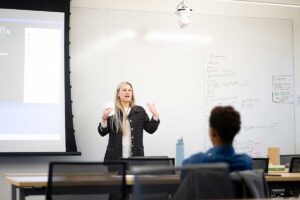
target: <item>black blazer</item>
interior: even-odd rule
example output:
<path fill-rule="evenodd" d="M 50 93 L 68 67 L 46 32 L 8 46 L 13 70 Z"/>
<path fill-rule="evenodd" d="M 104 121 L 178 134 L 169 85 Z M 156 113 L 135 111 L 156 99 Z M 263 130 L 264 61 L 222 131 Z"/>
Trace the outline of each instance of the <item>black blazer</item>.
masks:
<path fill-rule="evenodd" d="M 159 126 L 160 120 L 157 121 L 152 118 L 151 121 L 143 107 L 139 106 L 132 107 L 128 116 L 129 121 L 131 130 L 132 147 L 131 151 L 133 156 L 144 156 L 143 135 L 143 130 L 151 134 L 155 132 Z M 111 123 L 112 117 L 108 117 L 107 128 L 103 128 L 99 122 L 98 131 L 101 136 L 109 135 L 109 139 L 107 149 L 105 154 L 104 161 L 108 161 L 117 160 L 122 157 L 122 130 L 117 133 L 112 130 Z"/>

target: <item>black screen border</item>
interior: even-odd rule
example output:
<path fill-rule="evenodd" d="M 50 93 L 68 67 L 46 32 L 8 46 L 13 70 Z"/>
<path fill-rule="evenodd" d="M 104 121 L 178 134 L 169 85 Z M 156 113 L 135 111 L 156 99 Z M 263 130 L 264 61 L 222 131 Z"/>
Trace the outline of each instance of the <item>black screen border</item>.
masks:
<path fill-rule="evenodd" d="M 70 26 L 70 0 L 0 0 L 0 8 L 12 9 L 29 10 L 43 11 L 56 12 L 63 12 L 65 16 L 65 31 L 64 38 L 65 36 L 64 51 L 65 52 L 64 59 L 65 66 L 64 67 L 65 89 L 65 140 L 66 152 L 0 152 L 0 156 L 52 156 L 81 155 L 81 152 L 79 152 L 77 147 L 75 135 L 75 131 L 73 123 L 73 118 L 71 93 L 70 74 L 71 74 L 70 67 L 70 59 L 69 48 L 70 42 L 69 38 Z"/>

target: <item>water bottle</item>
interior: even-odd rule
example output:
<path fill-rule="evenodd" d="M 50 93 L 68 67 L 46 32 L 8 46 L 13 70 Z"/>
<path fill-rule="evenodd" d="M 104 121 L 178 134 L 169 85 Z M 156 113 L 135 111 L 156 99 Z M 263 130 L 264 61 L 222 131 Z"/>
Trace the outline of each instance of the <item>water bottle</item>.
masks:
<path fill-rule="evenodd" d="M 181 134 L 177 140 L 176 147 L 176 166 L 181 166 L 184 158 L 184 144 L 182 135 Z"/>

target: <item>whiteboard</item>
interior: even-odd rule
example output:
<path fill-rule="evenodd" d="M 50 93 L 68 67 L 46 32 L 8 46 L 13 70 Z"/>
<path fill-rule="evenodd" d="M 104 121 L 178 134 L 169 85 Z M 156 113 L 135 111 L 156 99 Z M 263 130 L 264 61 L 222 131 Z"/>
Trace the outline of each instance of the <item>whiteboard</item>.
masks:
<path fill-rule="evenodd" d="M 227 105 L 234 105 L 235 108 L 240 111 L 242 119 L 242 128 L 239 135 L 235 140 L 235 147 L 240 151 L 248 153 L 255 157 L 266 156 L 267 148 L 272 146 L 279 147 L 282 154 L 295 153 L 294 102 L 293 61 L 293 26 L 292 21 L 284 20 L 261 19 L 255 18 L 223 17 L 210 16 L 206 18 L 205 34 L 211 37 L 212 42 L 208 45 L 205 60 L 205 109 L 207 118 L 212 107 L 218 104 Z"/>
<path fill-rule="evenodd" d="M 119 82 L 126 80 L 133 84 L 137 104 L 142 106 L 147 110 L 146 102 L 155 102 L 159 110 L 161 123 L 157 132 L 151 135 L 145 133 L 144 137 L 145 155 L 167 155 L 171 157 L 175 157 L 175 143 L 178 135 L 183 135 L 185 146 L 185 157 L 197 152 L 206 150 L 211 147 L 208 137 L 208 118 L 211 108 L 217 105 L 231 105 L 241 112 L 242 119 L 242 128 L 235 140 L 234 144 L 238 152 L 246 152 L 254 156 L 266 156 L 268 146 L 280 146 L 282 154 L 295 154 L 294 85 L 293 49 L 293 22 L 289 20 L 218 16 L 194 14 L 192 18 L 192 24 L 184 29 L 179 29 L 174 13 L 128 11 L 81 8 L 73 8 L 71 26 L 72 56 L 71 65 L 75 72 L 72 76 L 73 88 L 79 94 L 88 94 L 86 98 L 75 94 L 74 104 L 91 112 L 81 117 L 82 112 L 75 113 L 75 129 L 76 122 L 84 127 L 88 114 L 88 119 L 94 121 L 91 125 L 97 127 L 101 114 L 101 110 L 106 103 L 113 100 L 116 87 Z M 101 138 L 95 130 L 93 137 L 97 142 L 97 152 L 103 157 L 105 152 L 108 138 Z M 76 133 L 85 132 L 84 128 Z"/>

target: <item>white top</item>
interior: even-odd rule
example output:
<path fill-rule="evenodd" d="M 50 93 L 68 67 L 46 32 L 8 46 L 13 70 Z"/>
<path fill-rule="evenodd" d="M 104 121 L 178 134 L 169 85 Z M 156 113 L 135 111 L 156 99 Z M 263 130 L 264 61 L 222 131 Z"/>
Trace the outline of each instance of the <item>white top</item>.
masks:
<path fill-rule="evenodd" d="M 126 117 L 125 126 L 123 127 L 122 144 L 122 156 L 123 158 L 127 158 L 131 156 L 132 149 L 131 148 L 131 130 L 129 121 L 127 115 L 128 117 L 129 111 L 130 113 L 130 108 L 126 108 L 128 109 L 125 109 L 125 116 L 123 117 Z"/>

